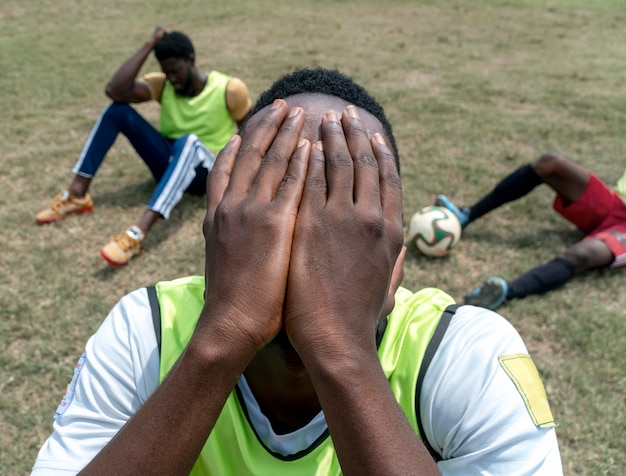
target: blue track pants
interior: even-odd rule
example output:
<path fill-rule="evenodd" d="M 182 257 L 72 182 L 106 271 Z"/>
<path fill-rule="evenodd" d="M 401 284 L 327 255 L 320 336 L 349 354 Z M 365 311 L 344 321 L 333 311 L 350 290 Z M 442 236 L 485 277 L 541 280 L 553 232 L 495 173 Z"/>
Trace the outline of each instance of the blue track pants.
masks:
<path fill-rule="evenodd" d="M 125 135 L 135 150 L 148 167 L 157 183 L 157 187 L 146 207 L 157 212 L 167 219 L 175 205 L 180 201 L 184 192 L 200 195 L 206 193 L 206 178 L 215 161 L 215 157 L 194 134 L 187 134 L 175 140 L 164 137 L 129 104 L 113 103 L 105 108 L 93 128 L 81 153 L 72 171 L 82 177 L 93 178 L 120 132 Z"/>

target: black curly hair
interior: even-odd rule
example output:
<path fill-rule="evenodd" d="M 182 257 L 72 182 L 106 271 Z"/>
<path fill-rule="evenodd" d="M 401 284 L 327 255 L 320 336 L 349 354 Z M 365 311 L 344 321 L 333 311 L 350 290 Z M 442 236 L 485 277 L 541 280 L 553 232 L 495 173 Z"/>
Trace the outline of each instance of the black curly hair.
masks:
<path fill-rule="evenodd" d="M 356 83 L 353 79 L 338 71 L 321 68 L 306 69 L 297 70 L 280 78 L 273 83 L 271 87 L 261 94 L 252 109 L 248 117 L 250 117 L 263 108 L 271 104 L 276 99 L 282 99 L 302 93 L 320 93 L 340 98 L 369 112 L 381 122 L 384 131 L 392 147 L 398 169 L 400 170 L 399 155 L 391 125 L 387 119 L 382 107 L 363 87 Z"/>
<path fill-rule="evenodd" d="M 159 62 L 170 58 L 187 59 L 195 55 L 194 47 L 189 37 L 183 33 L 178 31 L 171 31 L 162 38 L 157 44 L 154 49 L 154 54 Z"/>

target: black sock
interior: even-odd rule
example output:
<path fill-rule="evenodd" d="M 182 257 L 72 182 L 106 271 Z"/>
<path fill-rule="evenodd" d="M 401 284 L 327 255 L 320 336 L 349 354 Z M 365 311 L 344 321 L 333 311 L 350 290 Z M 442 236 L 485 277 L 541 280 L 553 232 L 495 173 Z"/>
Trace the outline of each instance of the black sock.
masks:
<path fill-rule="evenodd" d="M 469 220 L 470 222 L 478 218 L 508 202 L 518 199 L 527 194 L 543 182 L 532 166 L 528 164 L 521 167 L 506 177 L 489 193 L 473 206 L 469 208 Z"/>
<path fill-rule="evenodd" d="M 541 294 L 557 288 L 564 284 L 574 276 L 574 267 L 570 262 L 562 258 L 556 258 L 549 263 L 534 268 L 528 271 L 518 278 L 510 282 L 508 288 L 507 299 L 520 298 L 535 294 Z"/>

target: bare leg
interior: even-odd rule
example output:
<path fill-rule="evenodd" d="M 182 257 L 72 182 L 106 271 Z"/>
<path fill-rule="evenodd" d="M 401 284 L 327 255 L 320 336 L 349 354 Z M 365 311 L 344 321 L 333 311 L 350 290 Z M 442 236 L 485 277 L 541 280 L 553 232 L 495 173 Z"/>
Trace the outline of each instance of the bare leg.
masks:
<path fill-rule="evenodd" d="M 601 268 L 609 266 L 615 258 L 606 243 L 599 239 L 590 238 L 572 245 L 548 263 L 531 269 L 508 283 L 499 277 L 491 277 L 480 287 L 473 290 L 464 297 L 466 303 L 495 309 L 507 300 L 545 293 L 563 285 L 576 275 L 595 268 Z M 549 153 L 541 155 L 531 166 L 541 181 L 553 189 L 561 198 L 564 204 L 568 205 L 579 199 L 589 183 L 591 172 L 561 156 Z"/>
<path fill-rule="evenodd" d="M 465 303 L 495 309 L 508 300 L 523 298 L 530 295 L 542 294 L 560 287 L 566 283 L 576 275 L 595 268 L 601 268 L 609 266 L 614 260 L 613 254 L 601 239 L 591 238 L 579 242 L 570 247 L 550 262 L 533 268 L 508 283 L 501 278 L 497 277 L 490 278 L 480 287 L 472 291 L 465 296 Z"/>
<path fill-rule="evenodd" d="M 140 218 L 135 225 L 143 231 L 144 237 L 146 236 L 152 227 L 158 220 L 162 218 L 160 213 L 154 211 L 149 209 L 146 209 Z"/>
<path fill-rule="evenodd" d="M 609 266 L 614 261 L 615 257 L 604 241 L 596 238 L 589 238 L 573 245 L 561 253 L 560 257 L 571 263 L 576 274 L 596 268 L 601 268 Z"/>
<path fill-rule="evenodd" d="M 84 197 L 89 187 L 92 178 L 88 178 L 80 175 L 75 175 L 70 185 L 68 190 L 71 196 L 78 197 Z"/>
<path fill-rule="evenodd" d="M 531 164 L 543 182 L 554 190 L 557 194 L 561 196 L 566 205 L 577 200 L 581 196 L 589 181 L 590 176 L 590 172 L 586 169 L 562 156 L 551 153 L 546 153 L 539 157 L 535 162 Z"/>
<path fill-rule="evenodd" d="M 543 183 L 552 188 L 561 198 L 565 206 L 578 199 L 585 189 L 589 181 L 590 175 L 589 171 L 564 157 L 553 153 L 545 153 L 533 162 L 519 168 L 500 181 L 491 191 L 470 207 L 460 207 L 453 203 L 445 195 L 438 195 L 436 204 L 448 208 L 458 217 L 463 228 L 467 225 L 502 205 L 516 200 L 526 195 Z"/>

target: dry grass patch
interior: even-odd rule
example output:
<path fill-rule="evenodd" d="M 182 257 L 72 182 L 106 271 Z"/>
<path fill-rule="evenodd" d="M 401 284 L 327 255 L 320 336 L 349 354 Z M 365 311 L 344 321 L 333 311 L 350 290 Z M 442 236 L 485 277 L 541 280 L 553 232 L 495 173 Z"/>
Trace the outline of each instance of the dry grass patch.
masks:
<path fill-rule="evenodd" d="M 506 173 L 547 150 L 557 150 L 594 169 L 601 178 L 612 184 L 624 169 L 626 126 L 623 117 L 626 44 L 622 39 L 626 5 L 616 1 L 553 0 L 417 1 L 334 1 L 304 2 L 235 0 L 231 2 L 188 0 L 173 8 L 170 3 L 25 0 L 0 6 L 1 131 L 0 181 L 5 192 L 0 199 L 0 448 L 0 475 L 27 474 L 41 444 L 51 430 L 52 415 L 86 341 L 115 302 L 129 290 L 163 279 L 203 273 L 204 257 L 201 227 L 205 200 L 186 196 L 168 222 L 157 225 L 145 244 L 144 252 L 126 268 L 112 270 L 97 254 L 110 235 L 129 225 L 140 213 L 154 186 L 147 172 L 123 138 L 119 140 L 92 187 L 96 206 L 92 214 L 44 227 L 34 226 L 34 214 L 70 180 L 70 169 L 106 99 L 101 92 L 113 71 L 148 37 L 157 23 L 188 32 L 196 44 L 198 65 L 231 73 L 245 79 L 255 97 L 280 75 L 301 66 L 337 67 L 368 87 L 385 107 L 393 126 L 402 156 L 405 219 L 443 192 L 467 204 L 478 198 Z M 556 418 L 566 475 L 620 475 L 626 463 L 623 440 L 625 375 L 621 357 L 625 346 L 626 272 L 606 271 L 589 274 L 546 296 L 511 303 L 501 310 L 526 339 L 543 376 Z M 545 189 L 470 226 L 454 255 L 437 261 L 411 254 L 406 261 L 405 287 L 439 286 L 458 298 L 492 273 L 511 277 L 549 258 L 580 236 L 550 210 L 551 193 Z M 141 111 L 155 119 L 158 111 L 149 107 Z M 145 70 L 157 68 L 152 58 Z"/>

